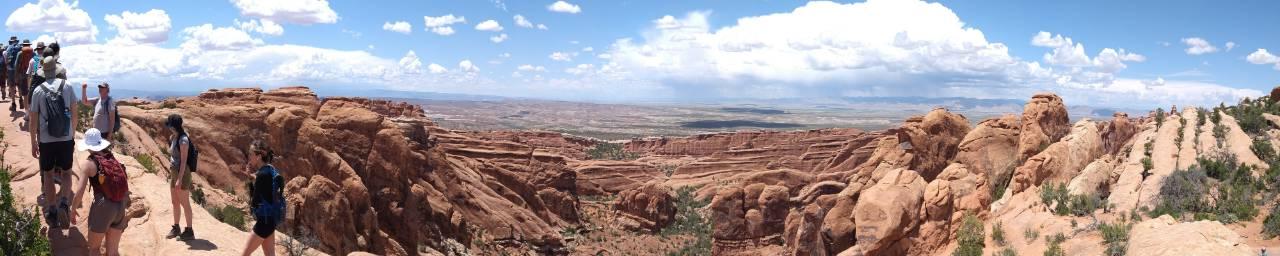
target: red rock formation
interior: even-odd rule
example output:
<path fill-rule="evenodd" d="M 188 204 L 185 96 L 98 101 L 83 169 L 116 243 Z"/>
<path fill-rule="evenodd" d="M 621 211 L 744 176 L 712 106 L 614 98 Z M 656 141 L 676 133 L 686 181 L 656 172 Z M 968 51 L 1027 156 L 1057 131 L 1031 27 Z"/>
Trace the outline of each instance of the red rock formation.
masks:
<path fill-rule="evenodd" d="M 1021 160 L 1025 160 L 1038 153 L 1050 144 L 1056 142 L 1070 131 L 1070 120 L 1065 106 L 1061 98 L 1055 94 L 1049 93 L 1035 94 L 1026 105 L 1022 116 L 1018 152 Z"/>
<path fill-rule="evenodd" d="M 1102 128 L 1102 136 L 1105 153 L 1110 154 L 1117 154 L 1129 141 L 1138 131 L 1137 125 L 1130 119 L 1126 113 L 1122 112 L 1117 112 L 1113 114 L 1113 119 L 1109 122 L 1105 123 L 1105 127 Z"/>
<path fill-rule="evenodd" d="M 649 182 L 637 188 L 626 190 L 618 194 L 618 200 L 614 207 L 624 218 L 624 225 L 629 229 L 656 232 L 675 221 L 676 210 L 675 205 L 675 200 L 671 194 L 670 188 L 657 182 Z"/>
<path fill-rule="evenodd" d="M 125 136 L 131 145 L 166 145 L 168 131 L 162 126 L 166 115 L 179 112 L 201 153 L 199 174 L 215 188 L 241 189 L 250 176 L 245 167 L 244 152 L 255 137 L 265 138 L 279 157 L 275 164 L 289 180 L 286 190 L 292 210 L 283 226 L 286 231 L 304 227 L 315 232 L 321 243 L 318 249 L 336 254 L 360 251 L 398 255 L 413 252 L 419 245 L 438 246 L 446 239 L 469 245 L 472 239 L 511 241 L 532 244 L 542 252 L 553 253 L 563 245 L 559 227 L 578 223 L 576 173 L 566 166 L 567 158 L 555 152 L 575 152 L 571 147 L 534 147 L 506 140 L 478 138 L 439 128 L 424 118 L 422 110 L 414 105 L 356 98 L 317 98 L 307 88 L 293 87 L 263 92 L 257 89 L 212 90 L 193 98 L 170 100 L 176 108 L 157 103 L 121 108 L 121 115 L 150 136 Z M 158 165 L 167 167 L 166 158 L 161 157 Z M 164 156 L 162 152 L 146 152 L 153 155 Z"/>
<path fill-rule="evenodd" d="M 1019 119 L 1013 115 L 1006 115 L 999 118 L 988 119 L 981 122 L 970 132 L 966 135 L 959 145 L 959 151 L 954 158 L 956 162 L 966 165 L 967 169 L 979 174 L 986 174 L 1006 171 L 1011 172 L 1017 166 L 1018 160 L 1017 153 L 1020 128 Z"/>

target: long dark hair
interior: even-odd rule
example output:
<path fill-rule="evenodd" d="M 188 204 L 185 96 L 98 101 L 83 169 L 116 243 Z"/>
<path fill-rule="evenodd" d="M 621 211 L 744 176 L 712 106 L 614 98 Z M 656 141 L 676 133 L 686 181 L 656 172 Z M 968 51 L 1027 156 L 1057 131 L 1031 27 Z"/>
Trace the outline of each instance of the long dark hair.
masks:
<path fill-rule="evenodd" d="M 175 130 L 179 136 L 186 136 L 187 134 L 183 126 L 183 119 L 180 115 L 175 113 L 168 116 L 165 126 L 171 128 Z"/>

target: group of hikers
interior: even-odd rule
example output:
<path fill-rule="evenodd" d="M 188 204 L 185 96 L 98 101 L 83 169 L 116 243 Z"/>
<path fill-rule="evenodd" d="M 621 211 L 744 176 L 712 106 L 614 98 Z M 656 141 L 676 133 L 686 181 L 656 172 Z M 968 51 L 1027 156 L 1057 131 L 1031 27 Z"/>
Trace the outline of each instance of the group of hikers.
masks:
<path fill-rule="evenodd" d="M 77 211 L 88 186 L 93 190 L 93 200 L 89 207 L 87 249 L 91 255 L 99 255 L 105 241 L 106 255 L 119 255 L 119 245 L 124 231 L 129 225 L 130 217 L 125 214 L 130 205 L 129 180 L 124 165 L 117 160 L 111 150 L 111 134 L 119 132 L 121 124 L 115 103 L 110 96 L 110 84 L 98 84 L 98 97 L 87 97 L 88 83 L 82 83 L 80 98 L 67 83 L 66 69 L 60 64 L 59 45 L 55 42 L 46 46 L 42 41 L 32 47 L 30 40 L 18 41 L 17 37 L 10 37 L 7 44 L 0 47 L 0 81 L 0 97 L 11 102 L 9 111 L 26 110 L 24 118 L 31 141 L 31 155 L 38 159 L 42 193 L 39 202 L 44 219 L 51 231 L 71 229 L 79 218 Z M 283 178 L 272 164 L 275 154 L 264 140 L 255 140 L 246 150 L 247 171 L 255 175 L 251 191 L 251 212 L 257 221 L 244 249 L 245 256 L 260 247 L 265 255 L 274 255 L 274 231 L 284 217 Z M 173 224 L 167 237 L 186 242 L 194 239 L 190 193 L 193 188 L 192 174 L 197 171 L 198 151 L 184 127 L 182 115 L 171 114 L 164 123 L 169 133 L 170 174 L 168 180 L 173 210 Z M 91 126 L 85 131 L 81 140 L 75 141 L 80 105 L 93 106 Z M 74 151 L 88 151 L 88 158 L 75 160 Z M 178 223 L 184 215 L 186 226 L 184 230 Z"/>

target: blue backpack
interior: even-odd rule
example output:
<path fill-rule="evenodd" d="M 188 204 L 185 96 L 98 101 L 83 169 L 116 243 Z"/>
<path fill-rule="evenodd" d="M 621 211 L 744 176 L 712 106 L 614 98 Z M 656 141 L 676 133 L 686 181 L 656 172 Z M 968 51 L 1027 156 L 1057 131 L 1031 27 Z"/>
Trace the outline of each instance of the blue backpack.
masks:
<path fill-rule="evenodd" d="M 284 179 L 273 166 L 267 165 L 258 171 L 269 173 L 272 181 L 272 198 L 269 200 L 265 200 L 259 203 L 258 207 L 254 209 L 254 214 L 258 219 L 267 220 L 272 220 L 278 224 L 284 221 L 287 205 L 286 200 L 283 195 Z"/>
<path fill-rule="evenodd" d="M 4 61 L 6 65 L 10 71 L 16 70 L 17 61 L 20 50 L 21 50 L 21 46 L 16 44 L 10 44 L 5 50 L 5 56 L 8 58 Z"/>

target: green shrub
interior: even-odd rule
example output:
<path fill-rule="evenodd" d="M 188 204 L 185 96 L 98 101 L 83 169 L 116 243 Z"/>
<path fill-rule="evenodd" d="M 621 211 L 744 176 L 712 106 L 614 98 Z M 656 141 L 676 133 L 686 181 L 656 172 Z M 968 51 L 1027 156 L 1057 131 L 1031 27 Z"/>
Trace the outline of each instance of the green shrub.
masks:
<path fill-rule="evenodd" d="M 1046 238 L 1048 245 L 1048 247 L 1044 253 L 1044 256 L 1065 256 L 1066 254 L 1060 244 L 1066 240 L 1065 234 L 1058 233 L 1053 236 Z"/>
<path fill-rule="evenodd" d="M 1260 138 L 1255 138 L 1250 148 L 1254 154 L 1258 157 L 1263 160 L 1271 160 L 1275 158 L 1276 154 L 1275 150 L 1269 140 Z"/>
<path fill-rule="evenodd" d="M 1276 204 L 1268 216 L 1264 219 L 1263 226 L 1263 234 L 1266 239 L 1271 239 L 1280 236 L 1280 204 Z"/>
<path fill-rule="evenodd" d="M 1152 159 L 1148 156 L 1141 159 L 1141 165 L 1142 163 L 1143 170 L 1141 174 L 1143 178 L 1144 181 L 1146 177 L 1147 177 L 1151 175 L 1150 169 L 1151 170 L 1154 168 Z"/>
<path fill-rule="evenodd" d="M 1206 122 L 1206 110 L 1203 108 L 1197 108 L 1197 122 L 1196 127 L 1203 126 Z"/>
<path fill-rule="evenodd" d="M 1032 243 L 1039 238 L 1040 235 L 1038 230 L 1032 229 L 1032 227 L 1031 226 L 1027 226 L 1024 230 L 1024 231 L 1023 235 L 1026 240 L 1027 244 L 1031 244 Z"/>
<path fill-rule="evenodd" d="M 1210 121 L 1216 125 L 1220 123 L 1221 118 L 1221 114 L 1217 111 L 1221 110 L 1221 107 L 1217 108 L 1215 108 L 1211 111 L 1210 116 Z"/>
<path fill-rule="evenodd" d="M 1017 256 L 1016 252 L 1013 248 L 1005 247 L 993 255 L 998 256 Z"/>
<path fill-rule="evenodd" d="M 1103 243 L 1107 248 L 1105 252 L 1106 255 L 1115 256 L 1124 256 L 1128 247 L 1129 231 L 1132 226 L 1133 225 L 1122 222 L 1121 223 L 1113 224 L 1103 223 L 1099 226 L 1103 239 Z"/>
<path fill-rule="evenodd" d="M 1225 138 L 1226 128 L 1227 130 L 1226 126 L 1220 125 L 1213 127 L 1213 133 L 1215 138 L 1220 139 L 1221 139 Z"/>
<path fill-rule="evenodd" d="M 998 221 L 993 225 L 991 238 L 996 245 L 1002 247 L 1008 244 L 1007 240 L 1005 236 L 1005 232 L 1002 221 Z"/>
<path fill-rule="evenodd" d="M 954 256 L 981 256 L 985 247 L 985 237 L 982 222 L 975 216 L 966 213 L 961 224 L 961 226 L 956 235 L 957 237 L 958 248 L 951 254 Z"/>
<path fill-rule="evenodd" d="M 603 160 L 632 160 L 639 158 L 639 154 L 625 151 L 619 143 L 600 142 L 586 152 L 590 159 Z"/>
<path fill-rule="evenodd" d="M 1208 188 L 1206 184 L 1208 178 L 1201 169 L 1195 168 L 1188 170 L 1178 170 L 1173 172 L 1170 176 L 1166 177 L 1165 182 L 1160 189 L 1159 198 L 1155 207 L 1148 215 L 1154 218 L 1164 214 L 1168 214 L 1176 218 L 1180 218 L 1184 212 L 1199 212 L 1203 211 L 1203 201 L 1201 197 L 1208 192 Z"/>
<path fill-rule="evenodd" d="M 139 154 L 134 157 L 145 170 L 145 172 L 150 173 L 156 173 L 156 165 L 154 161 L 150 155 L 144 154 Z"/>
<path fill-rule="evenodd" d="M 1161 188 L 1156 208 L 1147 213 L 1152 217 L 1168 214 L 1176 218 L 1181 218 L 1184 213 L 1191 213 L 1195 219 L 1220 221 L 1226 223 L 1251 220 L 1257 216 L 1259 202 L 1254 195 L 1260 194 L 1265 187 L 1264 183 L 1254 178 L 1251 167 L 1237 163 L 1234 157 L 1228 155 L 1214 159 L 1204 158 L 1199 159 L 1197 164 L 1185 170 L 1178 170 L 1165 179 L 1165 183 Z M 1206 195 L 1216 196 L 1212 201 L 1203 200 Z M 1210 182 L 1211 178 L 1219 182 Z"/>
<path fill-rule="evenodd" d="M 1005 191 L 1011 182 L 1014 173 L 1016 168 L 1016 164 L 1010 164 L 1003 173 L 998 171 L 988 174 L 988 180 L 993 182 L 992 186 L 989 186 L 989 193 L 993 199 L 998 199 L 1002 198 Z"/>
<path fill-rule="evenodd" d="M 676 203 L 677 213 L 675 221 L 670 225 L 662 229 L 658 234 L 664 236 L 687 234 L 695 237 L 694 241 L 683 246 L 678 251 L 668 253 L 668 255 L 710 255 L 711 241 L 711 221 L 701 214 L 699 209 L 703 208 L 709 204 L 709 200 L 696 200 L 694 193 L 698 187 L 685 186 L 677 189 Z"/>
<path fill-rule="evenodd" d="M 1157 125 L 1157 128 L 1161 126 L 1165 118 L 1165 111 L 1161 108 L 1157 108 L 1155 116 L 1155 120 Z"/>
<path fill-rule="evenodd" d="M 51 242 L 42 234 L 39 210 L 33 209 L 22 209 L 14 199 L 10 185 L 11 178 L 7 167 L 0 167 L 0 238 L 0 255 L 51 255 Z"/>
<path fill-rule="evenodd" d="M 216 219 L 224 223 L 228 224 L 241 230 L 244 230 L 246 221 L 244 213 L 240 209 L 230 205 L 228 205 L 221 208 L 206 208 L 214 217 Z"/>
<path fill-rule="evenodd" d="M 205 205 L 206 201 L 206 197 L 201 187 L 197 187 L 192 191 L 190 195 L 192 199 L 192 201 L 201 206 Z"/>
<path fill-rule="evenodd" d="M 1041 189 L 1040 194 L 1042 201 L 1048 206 L 1050 206 L 1053 213 L 1060 216 L 1064 216 L 1069 214 L 1075 216 L 1083 216 L 1091 214 L 1095 210 L 1100 209 L 1106 205 L 1105 201 L 1098 196 L 1086 195 L 1072 195 L 1068 193 L 1065 183 L 1057 183 L 1057 185 L 1051 184 L 1045 184 Z"/>

